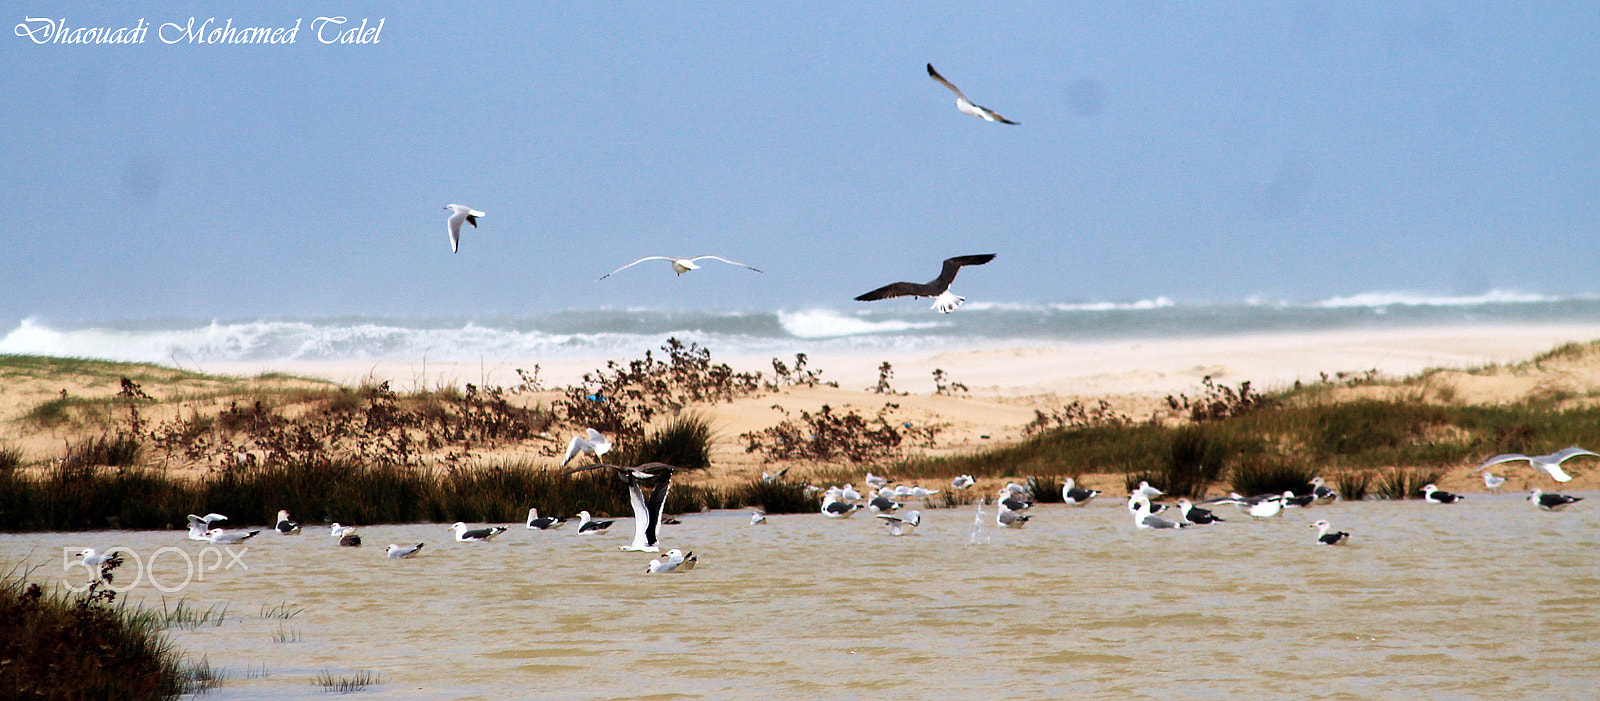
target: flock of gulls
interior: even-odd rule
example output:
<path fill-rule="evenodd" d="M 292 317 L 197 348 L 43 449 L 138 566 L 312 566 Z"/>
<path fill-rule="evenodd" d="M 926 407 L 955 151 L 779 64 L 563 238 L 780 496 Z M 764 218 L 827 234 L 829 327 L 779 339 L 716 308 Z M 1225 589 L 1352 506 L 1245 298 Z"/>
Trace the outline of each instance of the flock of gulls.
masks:
<path fill-rule="evenodd" d="M 681 469 L 657 461 L 630 468 L 601 462 L 601 457 L 612 449 L 612 442 L 595 429 L 573 437 L 559 465 L 570 474 L 605 469 L 616 476 L 628 493 L 634 529 L 630 542 L 616 547 L 623 552 L 661 553 L 660 527 L 678 522 L 664 511 L 673 476 Z M 1194 503 L 1181 497 L 1171 505 L 1157 503 L 1165 492 L 1143 480 L 1128 494 L 1126 506 L 1136 530 L 1179 530 L 1227 521 L 1205 506 L 1230 505 L 1254 521 L 1282 517 L 1286 511 L 1340 500 L 1340 496 L 1317 476 L 1302 495 L 1292 491 L 1248 497 L 1235 493 Z M 905 501 L 929 499 L 943 490 L 904 484 L 868 472 L 864 478 L 865 494 L 851 484 L 824 488 L 805 486 L 821 495 L 821 516 L 830 519 L 847 519 L 864 510 L 880 520 L 888 537 L 912 536 L 922 523 L 922 512 L 905 508 Z M 1561 483 L 1573 479 L 1559 465 L 1576 456 L 1600 457 L 1600 453 L 1574 447 L 1546 455 L 1503 454 L 1487 459 L 1472 474 L 1483 473 L 1491 490 L 1506 482 L 1484 471 L 1494 465 L 1524 461 Z M 1034 486 L 1010 482 L 998 489 L 993 498 L 995 526 L 1012 529 L 1025 527 L 1035 504 Z M 227 516 L 210 512 L 203 516 L 189 515 L 188 539 L 223 545 L 240 544 L 257 536 L 266 529 L 238 529 L 226 527 Z M 673 547 L 645 567 L 647 574 L 684 573 L 694 569 L 699 560 L 693 552 Z M 488 542 L 509 530 L 509 526 L 474 526 L 458 521 L 447 528 L 456 542 Z M 1526 499 L 1544 511 L 1560 511 L 1583 499 L 1533 488 Z M 1070 476 L 1061 483 L 1062 502 L 1069 507 L 1084 507 L 1103 492 L 1082 487 Z M 1329 521 L 1321 518 L 1308 526 L 1318 530 L 1315 544 L 1342 545 L 1351 542 L 1351 532 L 1334 530 Z M 606 534 L 615 521 L 596 519 L 586 509 L 577 513 L 577 535 Z M 535 506 L 528 511 L 525 527 L 530 530 L 556 530 L 570 522 L 568 517 L 541 516 Z M 334 522 L 327 533 L 341 546 L 360 547 L 361 539 L 356 527 Z M 1420 490 L 1426 504 L 1449 505 L 1465 498 L 1428 484 Z M 386 558 L 407 560 L 421 554 L 426 542 L 386 545 Z M 303 528 L 282 509 L 272 530 L 283 536 L 299 535 Z M 90 548 L 77 553 L 83 564 L 96 569 L 112 556 Z M 949 489 L 962 492 L 977 485 L 971 474 L 951 479 Z M 754 508 L 749 523 L 755 527 L 767 523 L 766 513 Z M 767 482 L 783 480 L 786 470 L 762 475 Z M 586 456 L 593 462 L 568 469 L 579 456 Z M 983 524 L 985 500 L 979 502 L 977 525 Z"/>
<path fill-rule="evenodd" d="M 931 308 L 941 313 L 950 313 L 960 306 L 966 299 L 950 292 L 949 287 L 961 267 L 985 264 L 994 258 L 996 254 L 978 254 L 953 257 L 945 260 L 940 275 L 928 283 L 897 282 L 889 284 L 855 297 L 856 301 L 871 301 L 901 297 L 922 297 L 935 299 Z M 667 261 L 677 275 L 701 268 L 699 261 L 710 260 L 745 268 L 758 273 L 764 272 L 753 266 L 716 255 L 703 255 L 688 257 L 650 255 L 636 259 L 600 277 L 602 281 L 622 271 L 644 262 L 656 260 Z M 1013 125 L 1019 124 L 1003 117 L 994 111 L 970 102 L 961 90 L 938 73 L 930 63 L 926 67 L 929 77 L 954 92 L 957 98 L 955 104 L 960 112 L 994 123 Z M 486 216 L 485 212 L 460 204 L 449 204 L 443 208 L 451 213 L 446 221 L 452 252 L 458 252 L 463 222 L 477 228 L 478 218 Z"/>

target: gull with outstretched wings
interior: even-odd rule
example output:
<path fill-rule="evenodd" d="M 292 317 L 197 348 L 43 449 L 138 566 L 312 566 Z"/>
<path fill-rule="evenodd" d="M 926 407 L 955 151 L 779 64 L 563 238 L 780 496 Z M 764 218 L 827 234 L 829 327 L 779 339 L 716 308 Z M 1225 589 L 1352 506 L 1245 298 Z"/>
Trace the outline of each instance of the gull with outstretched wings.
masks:
<path fill-rule="evenodd" d="M 942 313 L 949 313 L 957 308 L 964 302 L 965 298 L 949 292 L 949 287 L 960 269 L 965 266 L 985 264 L 995 258 L 997 254 L 976 254 L 949 258 L 944 261 L 940 276 L 927 283 L 895 282 L 855 297 L 856 301 L 869 301 L 908 296 L 937 298 L 931 308 Z"/>
<path fill-rule="evenodd" d="M 599 280 L 603 280 L 620 271 L 646 261 L 653 260 L 664 260 L 670 262 L 673 270 L 680 275 L 691 270 L 695 270 L 700 268 L 696 261 L 708 259 L 715 260 L 737 266 L 746 268 L 759 273 L 764 272 L 752 266 L 714 255 L 703 255 L 690 258 L 661 256 L 648 256 L 640 258 L 602 276 Z"/>
<path fill-rule="evenodd" d="M 968 100 L 961 90 L 947 80 L 936 71 L 930 62 L 926 67 L 930 77 L 946 87 L 956 94 L 957 98 L 955 104 L 960 112 L 981 118 L 987 121 L 1014 125 L 1019 123 L 1005 118 L 992 110 L 975 104 Z"/>

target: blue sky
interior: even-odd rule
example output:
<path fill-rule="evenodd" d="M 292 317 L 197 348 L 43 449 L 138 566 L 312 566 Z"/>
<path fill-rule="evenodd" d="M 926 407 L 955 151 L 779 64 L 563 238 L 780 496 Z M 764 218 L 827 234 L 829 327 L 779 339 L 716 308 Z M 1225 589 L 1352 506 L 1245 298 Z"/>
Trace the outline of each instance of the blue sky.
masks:
<path fill-rule="evenodd" d="M 0 321 L 359 315 L 465 316 L 604 307 L 740 309 L 854 305 L 850 297 L 889 281 L 930 279 L 945 256 L 995 251 L 996 262 L 962 274 L 959 292 L 993 301 L 1311 299 L 1381 290 L 1463 293 L 1500 289 L 1556 294 L 1596 292 L 1600 187 L 1600 13 L 1572 3 L 928 3 L 283 3 L 234 7 L 178 3 L 34 3 L 10 7 L 9 24 L 42 15 L 89 27 L 233 18 L 235 25 L 304 25 L 290 46 L 163 45 L 39 46 L 13 32 L 0 36 L 0 59 L 13 83 L 0 97 L 0 198 L 14 217 L 0 239 Z M 723 265 L 676 278 L 661 263 L 594 280 L 640 255 L 720 253 L 767 270 L 761 275 Z M 319 15 L 385 20 L 378 45 L 321 45 L 306 26 Z M 993 125 L 955 111 L 952 95 L 924 74 L 929 61 L 973 99 L 1022 124 Z M 488 212 L 451 255 L 444 204 L 463 203 Z"/>

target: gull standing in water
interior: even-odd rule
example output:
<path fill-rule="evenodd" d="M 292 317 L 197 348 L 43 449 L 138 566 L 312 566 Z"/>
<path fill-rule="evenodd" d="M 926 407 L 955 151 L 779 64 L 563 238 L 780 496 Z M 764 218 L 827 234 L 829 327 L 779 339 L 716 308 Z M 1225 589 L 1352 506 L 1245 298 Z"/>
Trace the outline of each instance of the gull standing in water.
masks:
<path fill-rule="evenodd" d="M 1574 446 L 1546 455 L 1532 456 L 1521 454 L 1501 454 L 1490 458 L 1484 462 L 1475 470 L 1474 474 L 1496 464 L 1525 460 L 1533 467 L 1544 471 L 1558 482 L 1568 482 L 1573 478 L 1563 471 L 1560 466 L 1564 461 L 1577 456 L 1593 456 L 1600 457 L 1600 454 Z"/>
<path fill-rule="evenodd" d="M 752 266 L 714 255 L 702 255 L 690 258 L 662 256 L 648 256 L 640 258 L 602 276 L 599 280 L 603 280 L 620 271 L 646 261 L 653 260 L 664 260 L 670 262 L 672 269 L 679 275 L 689 271 L 698 269 L 702 266 L 697 265 L 696 261 L 710 259 L 745 268 L 758 273 L 764 272 Z"/>
<path fill-rule="evenodd" d="M 1350 537 L 1348 532 L 1340 531 L 1330 533 L 1331 524 L 1325 520 L 1319 520 L 1309 526 L 1320 529 L 1317 542 L 1324 545 L 1341 545 L 1347 543 Z"/>
<path fill-rule="evenodd" d="M 1128 507 L 1133 516 L 1134 522 L 1138 529 L 1178 529 L 1190 527 L 1191 524 L 1175 522 L 1151 514 L 1148 497 L 1139 493 L 1134 493 L 1130 498 Z"/>
<path fill-rule="evenodd" d="M 456 204 L 449 204 L 443 208 L 452 212 L 448 220 L 448 226 L 452 249 L 453 253 L 458 251 L 461 223 L 466 222 L 477 228 L 477 217 L 485 216 L 484 212 L 475 210 L 467 206 Z"/>
<path fill-rule="evenodd" d="M 652 574 L 661 573 L 677 573 L 686 572 L 693 569 L 697 563 L 697 558 L 692 551 L 686 553 L 678 549 L 672 549 L 667 551 L 665 559 L 652 559 L 645 572 Z"/>
<path fill-rule="evenodd" d="M 526 528 L 540 530 L 550 530 L 558 528 L 568 520 L 563 517 L 540 517 L 536 508 L 530 508 L 528 514 L 526 522 Z"/>
<path fill-rule="evenodd" d="M 1176 501 L 1180 522 L 1201 525 L 1225 521 L 1215 516 L 1211 511 L 1194 505 L 1187 498 L 1181 498 Z"/>
<path fill-rule="evenodd" d="M 577 533 L 581 534 L 596 533 L 609 529 L 615 520 L 594 520 L 586 509 L 578 513 L 579 521 Z"/>
<path fill-rule="evenodd" d="M 872 301 L 900 297 L 934 297 L 935 301 L 931 308 L 942 313 L 951 313 L 964 302 L 965 298 L 949 292 L 949 287 L 962 267 L 986 264 L 995 258 L 997 254 L 976 254 L 949 258 L 944 261 L 940 275 L 928 283 L 895 282 L 857 296 L 856 301 Z"/>
<path fill-rule="evenodd" d="M 386 557 L 394 559 L 413 558 L 424 547 L 425 543 L 420 542 L 411 546 L 403 546 L 396 544 L 388 544 L 386 551 Z"/>
<path fill-rule="evenodd" d="M 1422 487 L 1423 498 L 1427 503 L 1444 504 L 1453 504 L 1465 498 L 1461 495 L 1455 494 L 1439 489 L 1433 484 L 1429 484 Z"/>
<path fill-rule="evenodd" d="M 1007 119 L 989 109 L 970 102 L 958 88 L 939 74 L 929 62 L 926 67 L 927 72 L 930 77 L 955 93 L 957 97 L 955 104 L 962 113 L 978 117 L 990 122 L 1014 125 L 1019 123 Z"/>
<path fill-rule="evenodd" d="M 1062 493 L 1064 502 L 1069 505 L 1078 506 L 1085 506 L 1095 497 L 1102 493 L 1098 490 L 1087 489 L 1076 486 L 1075 479 L 1067 476 L 1063 481 Z"/>
<path fill-rule="evenodd" d="M 469 529 L 464 522 L 457 522 L 447 529 L 453 531 L 457 542 L 476 542 L 487 541 L 509 529 L 503 526 L 494 526 L 477 529 Z"/>
<path fill-rule="evenodd" d="M 1559 511 L 1576 502 L 1581 501 L 1583 497 L 1577 497 L 1555 493 L 1544 493 L 1539 488 L 1531 489 L 1528 500 L 1544 510 L 1551 511 Z"/>
<path fill-rule="evenodd" d="M 1331 502 L 1337 500 L 1339 497 L 1338 493 L 1332 489 L 1327 487 L 1323 478 L 1319 476 L 1313 478 L 1311 482 L 1313 488 L 1311 494 L 1317 503 Z"/>
<path fill-rule="evenodd" d="M 291 521 L 289 512 L 286 510 L 279 510 L 275 528 L 276 531 L 283 535 L 298 535 L 301 531 L 301 525 L 297 522 Z"/>
<path fill-rule="evenodd" d="M 609 451 L 612 447 L 612 443 L 600 432 L 592 428 L 588 428 L 585 435 L 575 437 L 570 441 L 566 452 L 559 466 L 564 469 L 570 461 L 581 454 L 587 454 L 594 457 L 598 461 L 599 457 Z"/>

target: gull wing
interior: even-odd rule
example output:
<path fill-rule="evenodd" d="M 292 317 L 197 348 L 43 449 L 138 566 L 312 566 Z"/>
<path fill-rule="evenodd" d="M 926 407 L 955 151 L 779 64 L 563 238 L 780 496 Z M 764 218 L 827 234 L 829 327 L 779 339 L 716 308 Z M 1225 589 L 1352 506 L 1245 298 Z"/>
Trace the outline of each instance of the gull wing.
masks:
<path fill-rule="evenodd" d="M 926 64 L 927 72 L 929 76 L 952 91 L 960 98 L 964 100 L 966 99 L 962 91 L 947 80 L 935 70 L 931 63 Z"/>
<path fill-rule="evenodd" d="M 858 301 L 870 301 L 893 298 L 911 296 L 925 297 L 930 296 L 936 296 L 938 293 L 929 289 L 928 285 L 908 282 L 896 282 L 865 293 L 853 298 Z"/>
<path fill-rule="evenodd" d="M 575 436 L 569 443 L 568 447 L 559 467 L 564 468 L 570 461 L 583 452 L 588 444 L 588 441 L 582 437 Z"/>
<path fill-rule="evenodd" d="M 657 542 L 659 526 L 663 516 L 665 502 L 670 489 L 671 479 L 671 473 L 667 472 L 657 478 L 657 482 L 646 504 L 648 521 L 643 533 L 646 539 L 645 545 L 652 546 Z"/>
<path fill-rule="evenodd" d="M 1486 468 L 1499 464 L 1521 460 L 1531 460 L 1531 457 L 1523 454 L 1501 454 L 1492 457 L 1481 463 L 1479 467 L 1469 474 L 1476 474 Z"/>
<path fill-rule="evenodd" d="M 1573 446 L 1557 452 L 1549 456 L 1558 464 L 1570 458 L 1582 455 L 1595 456 L 1600 457 L 1600 454 L 1584 449 Z"/>
<path fill-rule="evenodd" d="M 448 227 L 451 243 L 453 253 L 458 251 L 460 232 L 462 222 L 470 218 L 466 211 L 458 211 L 448 219 Z M 475 220 L 472 225 L 476 226 Z"/>
<path fill-rule="evenodd" d="M 629 493 L 629 499 L 635 518 L 635 535 L 630 547 L 634 549 L 642 549 L 653 544 L 655 525 L 650 513 L 650 507 L 644 495 L 638 479 L 630 474 L 626 477 Z"/>
<path fill-rule="evenodd" d="M 673 260 L 672 258 L 664 256 L 646 256 L 629 263 L 608 273 L 597 280 L 603 280 L 620 271 L 646 261 L 653 260 Z"/>
<path fill-rule="evenodd" d="M 752 266 L 734 261 L 714 255 L 703 255 L 689 259 L 692 261 L 697 261 L 705 259 L 711 259 L 749 269 L 759 273 L 764 272 Z"/>
<path fill-rule="evenodd" d="M 960 268 L 965 266 L 986 264 L 995 258 L 997 254 L 976 254 L 949 258 L 944 261 L 940 275 L 928 285 L 940 287 L 939 291 L 943 292 L 954 280 Z"/>

